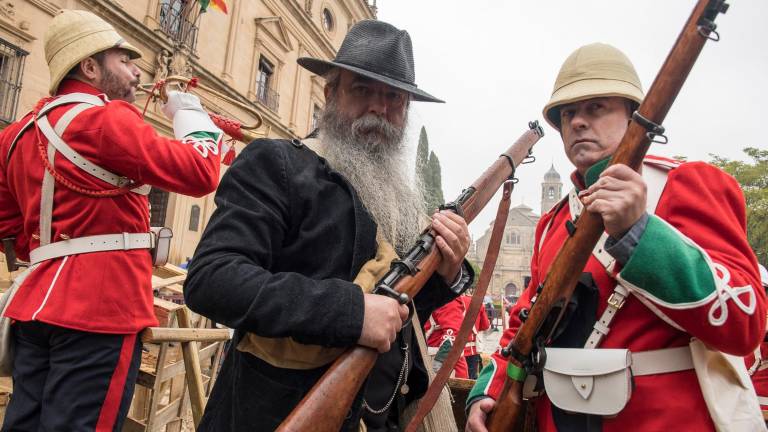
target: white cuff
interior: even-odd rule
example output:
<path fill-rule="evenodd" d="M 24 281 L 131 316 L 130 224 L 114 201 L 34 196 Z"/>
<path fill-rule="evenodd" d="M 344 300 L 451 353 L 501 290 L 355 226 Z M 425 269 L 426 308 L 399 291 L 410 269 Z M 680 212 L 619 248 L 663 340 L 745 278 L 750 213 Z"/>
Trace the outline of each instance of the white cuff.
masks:
<path fill-rule="evenodd" d="M 192 133 L 197 132 L 207 132 L 223 134 L 222 130 L 217 127 L 206 112 L 197 110 L 183 109 L 176 112 L 173 119 L 173 123 L 174 135 L 176 139 L 183 139 Z"/>

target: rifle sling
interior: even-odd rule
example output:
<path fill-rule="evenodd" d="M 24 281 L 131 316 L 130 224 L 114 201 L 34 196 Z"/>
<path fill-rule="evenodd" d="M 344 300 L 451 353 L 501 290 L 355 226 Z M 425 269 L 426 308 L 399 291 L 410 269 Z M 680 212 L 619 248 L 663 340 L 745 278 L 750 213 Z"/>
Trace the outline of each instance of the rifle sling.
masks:
<path fill-rule="evenodd" d="M 506 223 L 510 206 L 511 192 L 514 184 L 508 180 L 503 186 L 503 195 L 499 205 L 488 248 L 476 289 L 450 352 L 420 402 L 416 413 L 406 428 L 406 432 L 415 432 L 425 417 L 432 409 L 448 379 L 456 363 L 463 354 L 464 347 L 474 326 L 490 281 L 498 256 L 504 228 Z"/>

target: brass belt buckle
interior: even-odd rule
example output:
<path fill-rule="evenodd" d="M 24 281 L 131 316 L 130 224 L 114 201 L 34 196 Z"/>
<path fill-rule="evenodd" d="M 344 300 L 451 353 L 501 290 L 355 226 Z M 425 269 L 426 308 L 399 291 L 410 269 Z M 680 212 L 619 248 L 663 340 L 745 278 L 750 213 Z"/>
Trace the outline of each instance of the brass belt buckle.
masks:
<path fill-rule="evenodd" d="M 616 295 L 616 293 L 612 293 L 608 300 L 608 304 L 613 307 L 617 309 L 619 309 L 623 306 L 625 302 L 625 298 L 619 297 L 621 296 Z"/>

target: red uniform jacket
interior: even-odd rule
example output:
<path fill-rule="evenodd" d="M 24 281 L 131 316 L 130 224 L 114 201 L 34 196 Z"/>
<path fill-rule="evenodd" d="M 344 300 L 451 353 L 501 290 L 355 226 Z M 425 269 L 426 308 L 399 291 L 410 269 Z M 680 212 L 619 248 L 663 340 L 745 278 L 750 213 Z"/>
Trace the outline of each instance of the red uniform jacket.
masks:
<path fill-rule="evenodd" d="M 97 252 L 58 258 L 40 263 L 19 288 L 6 313 L 10 318 L 22 321 L 35 320 L 73 329 L 103 333 L 128 334 L 157 324 L 153 309 L 151 282 L 152 263 L 149 250 Z M 219 178 L 220 156 L 210 152 L 205 157 L 193 147 L 194 139 L 180 141 L 159 136 L 151 126 L 143 121 L 140 111 L 124 101 L 109 101 L 105 106 L 90 108 L 79 114 L 61 136 L 72 148 L 97 165 L 140 183 L 187 195 L 202 196 L 215 190 Z M 11 142 L 32 114 L 27 114 L 18 122 L 11 125 L 0 133 L 0 237 L 16 236 L 15 250 L 20 259 L 28 260 L 29 252 L 39 246 L 38 238 L 42 179 L 45 169 L 38 151 L 35 131 L 31 127 L 22 136 L 7 163 L 6 158 Z M 114 233 L 145 233 L 149 231 L 148 197 L 130 193 L 110 198 L 94 198 L 74 192 L 57 182 L 55 186 L 52 223 L 52 243 L 67 237 L 71 238 Z M 54 168 L 67 179 L 88 189 L 114 189 L 112 185 L 83 172 L 57 153 Z M 97 89 L 78 81 L 68 80 L 60 85 L 59 94 L 76 93 L 100 94 Z M 48 117 L 52 125 L 73 105 L 66 105 L 52 109 Z"/>
<path fill-rule="evenodd" d="M 427 346 L 434 348 L 440 348 L 444 343 L 448 343 L 453 346 L 457 334 L 465 315 L 465 305 L 461 298 L 465 296 L 459 296 L 450 302 L 435 310 L 432 314 L 430 320 L 426 322 L 424 326 L 427 333 Z M 462 354 L 454 367 L 455 378 L 468 378 L 468 367 L 464 357 Z M 433 328 L 433 321 L 435 324 Z"/>
<path fill-rule="evenodd" d="M 490 328 L 490 322 L 484 307 L 481 306 L 479 314 L 477 316 L 476 321 L 471 332 L 467 343 L 464 349 L 464 356 L 469 356 L 477 354 L 477 335 L 479 331 L 484 331 Z M 464 305 L 464 311 L 468 310 L 472 299 L 472 297 L 467 295 L 463 295 L 459 297 L 462 301 Z"/>
<path fill-rule="evenodd" d="M 746 239 L 745 202 L 738 183 L 723 171 L 702 162 L 681 163 L 649 157 L 646 164 L 656 161 L 668 167 L 667 181 L 654 215 L 650 216 L 647 227 L 630 259 L 616 276 L 627 282 L 632 291 L 622 309 L 617 312 L 609 333 L 601 344 L 601 348 L 627 348 L 634 352 L 687 346 L 691 337 L 696 337 L 712 348 L 731 354 L 744 356 L 754 350 L 762 339 L 765 331 L 765 295 L 760 284 L 756 258 Z M 694 370 L 635 377 L 633 395 L 625 407 L 615 418 L 603 418 L 604 432 L 649 431 L 705 431 L 714 430 Z M 537 286 L 542 282 L 568 234 L 565 223 L 571 216 L 567 204 L 558 210 L 559 205 L 542 217 L 537 226 L 534 254 L 531 262 L 532 281 L 510 313 L 510 325 L 500 342 L 505 347 L 521 324 L 518 317 L 521 309 L 529 308 Z M 469 400 L 485 395 L 496 399 L 501 391 L 507 363 L 497 351 L 490 365 L 482 371 Z M 597 317 L 603 313 L 616 281 L 592 255 L 584 271 L 591 273 L 599 289 Z M 544 396 L 538 406 L 539 431 L 555 431 L 549 400 Z M 577 189 L 584 188 L 581 178 L 574 175 L 572 179 Z M 542 242 L 544 227 L 550 227 Z"/>

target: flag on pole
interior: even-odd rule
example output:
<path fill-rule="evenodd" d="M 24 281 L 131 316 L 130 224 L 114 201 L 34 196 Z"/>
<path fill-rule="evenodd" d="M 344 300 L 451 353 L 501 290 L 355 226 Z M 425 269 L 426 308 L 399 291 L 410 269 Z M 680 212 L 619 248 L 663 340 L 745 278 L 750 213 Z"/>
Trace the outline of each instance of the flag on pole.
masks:
<path fill-rule="evenodd" d="M 227 166 L 230 166 L 236 157 L 236 152 L 235 147 L 233 143 L 225 144 L 227 146 L 221 159 L 221 163 Z"/>
<path fill-rule="evenodd" d="M 212 8 L 217 9 L 225 14 L 229 12 L 226 4 L 226 0 L 198 0 L 200 4 L 201 8 L 201 12 L 206 12 L 209 6 Z"/>

